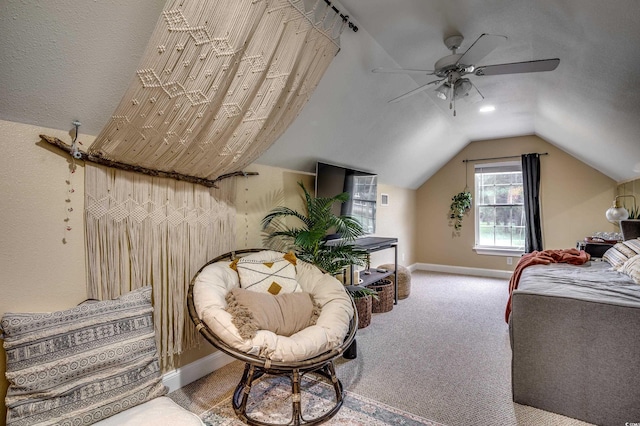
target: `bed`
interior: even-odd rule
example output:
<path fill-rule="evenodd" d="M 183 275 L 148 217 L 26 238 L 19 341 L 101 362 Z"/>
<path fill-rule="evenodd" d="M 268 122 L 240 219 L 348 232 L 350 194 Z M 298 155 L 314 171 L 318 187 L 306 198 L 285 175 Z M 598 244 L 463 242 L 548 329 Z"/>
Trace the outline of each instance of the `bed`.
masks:
<path fill-rule="evenodd" d="M 512 292 L 509 328 L 512 351 L 512 389 L 514 402 L 535 407 L 599 425 L 622 425 L 628 422 L 640 422 L 640 279 L 622 266 L 634 263 L 640 266 L 640 253 L 625 260 L 606 255 L 603 261 L 591 261 L 579 266 L 559 263 L 531 266 L 523 269 L 517 288 Z M 640 240 L 635 239 L 628 243 L 635 247 L 640 246 Z M 607 259 L 617 264 L 617 271 Z M 612 250 L 621 248 L 616 245 Z"/>

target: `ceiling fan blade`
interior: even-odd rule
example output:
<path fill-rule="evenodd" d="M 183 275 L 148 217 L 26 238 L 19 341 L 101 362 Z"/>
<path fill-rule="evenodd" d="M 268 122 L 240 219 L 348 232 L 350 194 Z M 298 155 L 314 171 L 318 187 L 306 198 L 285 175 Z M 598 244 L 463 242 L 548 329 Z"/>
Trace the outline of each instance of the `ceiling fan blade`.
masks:
<path fill-rule="evenodd" d="M 374 73 L 395 73 L 410 74 L 429 75 L 434 75 L 434 70 L 407 69 L 387 68 L 376 68 L 371 71 Z"/>
<path fill-rule="evenodd" d="M 500 35 L 482 34 L 460 58 L 457 64 L 468 65 L 475 65 L 502 43 L 506 41 L 508 37 Z"/>
<path fill-rule="evenodd" d="M 538 72 L 551 71 L 556 69 L 561 59 L 555 58 L 553 59 L 538 60 L 530 61 L 484 66 L 478 67 L 475 72 L 475 75 L 482 76 L 522 73 Z"/>
<path fill-rule="evenodd" d="M 427 89 L 429 85 L 438 83 L 444 80 L 445 79 L 438 79 L 440 80 L 435 80 L 425 84 L 419 87 L 400 96 L 390 100 L 388 103 L 394 103 Z"/>

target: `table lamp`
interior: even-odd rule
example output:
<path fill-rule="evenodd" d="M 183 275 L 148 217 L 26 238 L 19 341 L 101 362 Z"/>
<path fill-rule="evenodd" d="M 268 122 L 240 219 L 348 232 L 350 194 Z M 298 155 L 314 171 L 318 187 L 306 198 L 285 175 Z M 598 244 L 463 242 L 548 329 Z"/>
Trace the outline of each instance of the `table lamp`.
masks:
<path fill-rule="evenodd" d="M 606 217 L 608 221 L 615 224 L 619 224 L 619 221 L 628 219 L 629 213 L 627 209 L 620 204 L 619 198 L 628 197 L 632 197 L 634 204 L 634 211 L 636 204 L 636 200 L 634 195 L 619 195 L 615 197 L 612 207 L 611 206 L 606 212 Z"/>

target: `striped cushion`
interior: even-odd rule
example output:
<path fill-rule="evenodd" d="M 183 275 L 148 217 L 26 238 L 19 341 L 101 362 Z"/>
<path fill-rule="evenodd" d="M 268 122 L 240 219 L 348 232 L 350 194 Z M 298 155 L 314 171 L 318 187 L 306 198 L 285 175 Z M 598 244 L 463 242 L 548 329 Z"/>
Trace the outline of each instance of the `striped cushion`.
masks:
<path fill-rule="evenodd" d="M 637 255 L 629 259 L 628 259 L 620 269 L 620 273 L 621 272 L 626 274 L 633 279 L 636 284 L 640 284 L 640 255 Z"/>
<path fill-rule="evenodd" d="M 4 333 L 4 345 L 7 359 L 6 374 L 9 385 L 6 396 L 7 426 L 16 426 L 41 424 L 88 425 L 166 393 L 166 388 L 162 385 L 152 316 L 151 286 L 130 292 L 114 300 L 83 304 L 68 310 L 49 313 L 5 313 L 1 322 Z"/>
<path fill-rule="evenodd" d="M 620 270 L 626 261 L 640 253 L 640 239 L 633 239 L 618 243 L 606 251 L 602 258 L 609 262 L 615 270 Z"/>

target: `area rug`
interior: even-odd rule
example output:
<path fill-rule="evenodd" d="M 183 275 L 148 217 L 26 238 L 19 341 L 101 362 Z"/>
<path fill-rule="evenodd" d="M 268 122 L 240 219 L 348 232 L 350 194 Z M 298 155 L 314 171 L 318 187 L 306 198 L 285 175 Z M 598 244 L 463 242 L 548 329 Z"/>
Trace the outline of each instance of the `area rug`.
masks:
<path fill-rule="evenodd" d="M 431 421 L 350 392 L 345 392 L 343 405 L 336 415 L 323 424 L 329 425 L 368 426 L 399 425 L 414 426 L 443 426 L 439 423 Z M 289 378 L 277 376 L 267 376 L 252 386 L 247 412 L 254 419 L 268 423 L 287 424 L 291 419 L 292 408 Z M 304 378 L 301 384 L 302 392 L 302 412 L 305 419 L 316 418 L 333 407 L 335 395 L 331 386 L 322 381 L 317 381 L 310 378 Z M 231 396 L 223 400 L 212 409 L 202 415 L 203 421 L 210 426 L 241 426 L 245 424 L 237 418 L 231 403 Z M 260 403 L 257 407 L 256 401 Z"/>

